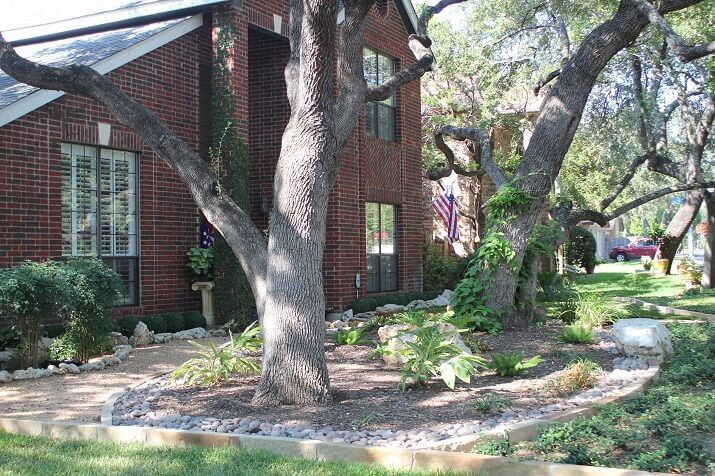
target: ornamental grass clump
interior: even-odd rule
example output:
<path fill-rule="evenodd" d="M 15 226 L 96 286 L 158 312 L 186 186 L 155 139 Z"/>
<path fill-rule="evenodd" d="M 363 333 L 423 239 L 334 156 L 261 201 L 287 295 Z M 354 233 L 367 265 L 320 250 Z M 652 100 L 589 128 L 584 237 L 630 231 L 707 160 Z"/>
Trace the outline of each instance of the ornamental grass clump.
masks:
<path fill-rule="evenodd" d="M 580 357 L 567 364 L 566 368 L 563 374 L 552 382 L 550 385 L 554 392 L 560 395 L 568 395 L 578 390 L 589 388 L 593 387 L 597 381 L 598 376 L 602 371 L 602 367 L 597 363 L 587 358 Z"/>
<path fill-rule="evenodd" d="M 239 336 L 235 337 L 229 332 L 230 341 L 219 347 L 212 340 L 207 347 L 193 341 L 189 341 L 194 347 L 198 349 L 197 356 L 187 361 L 169 375 L 169 381 L 175 381 L 181 379 L 187 385 L 197 385 L 205 387 L 222 384 L 235 374 L 244 375 L 260 372 L 260 365 L 248 355 L 259 352 L 262 343 L 260 326 L 252 322 Z"/>

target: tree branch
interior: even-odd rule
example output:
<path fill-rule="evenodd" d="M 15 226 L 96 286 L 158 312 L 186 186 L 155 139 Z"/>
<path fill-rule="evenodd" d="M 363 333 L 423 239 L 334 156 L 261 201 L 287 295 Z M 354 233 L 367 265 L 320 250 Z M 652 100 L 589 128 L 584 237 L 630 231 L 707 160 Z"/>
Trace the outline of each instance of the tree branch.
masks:
<path fill-rule="evenodd" d="M 599 210 L 603 211 L 617 198 L 630 182 L 632 178 L 635 174 L 639 166 L 643 164 L 650 157 L 647 154 L 636 157 L 631 163 L 626 173 L 621 180 L 613 189 L 606 198 L 601 201 L 598 206 Z"/>
<path fill-rule="evenodd" d="M 468 0 L 440 0 L 436 5 L 427 7 L 423 10 L 418 19 L 417 34 L 410 35 L 408 39 L 408 45 L 416 60 L 412 65 L 395 73 L 382 84 L 368 86 L 367 93 L 365 97 L 365 102 L 383 100 L 388 98 L 401 86 L 422 77 L 425 73 L 431 71 L 434 60 L 433 52 L 430 50 L 431 42 L 427 34 L 428 24 L 432 17 L 449 6 L 464 2 Z"/>
<path fill-rule="evenodd" d="M 636 109 L 637 124 L 638 136 L 641 146 L 644 151 L 648 151 L 654 149 L 652 131 L 650 127 L 648 113 L 646 108 L 642 82 L 642 65 L 638 56 L 632 54 L 631 59 L 631 73 L 634 90 Z"/>
<path fill-rule="evenodd" d="M 435 133 L 435 138 L 439 135 L 446 135 L 457 140 L 470 140 L 479 145 L 481 152 L 481 165 L 497 188 L 502 186 L 507 183 L 506 176 L 493 160 L 493 144 L 490 138 L 482 131 L 478 129 L 466 127 L 460 128 L 448 125 L 440 127 Z"/>
<path fill-rule="evenodd" d="M 259 288 L 265 281 L 267 258 L 267 246 L 262 234 L 242 209 L 226 195 L 214 196 L 212 188 L 215 180 L 206 163 L 175 134 L 152 112 L 131 98 L 108 79 L 87 66 L 75 65 L 59 68 L 37 64 L 20 57 L 0 34 L 0 69 L 18 81 L 40 89 L 55 90 L 84 95 L 96 100 L 107 107 L 120 123 L 130 128 L 151 148 L 181 177 L 200 209 L 224 236 L 234 250 L 240 250 L 237 256 L 258 298 L 264 294 Z M 239 229 L 240 233 L 226 233 L 229 228 Z"/>
<path fill-rule="evenodd" d="M 677 185 L 660 189 L 645 195 L 639 198 L 617 208 L 605 216 L 607 222 L 641 205 L 666 195 L 678 192 L 692 190 L 700 188 L 711 188 L 715 187 L 715 181 L 709 182 L 696 182 Z"/>
<path fill-rule="evenodd" d="M 457 162 L 456 163 L 455 155 L 451 148 L 445 143 L 443 134 L 440 130 L 434 133 L 435 146 L 444 154 L 446 161 L 445 166 L 440 169 L 426 172 L 425 177 L 431 180 L 436 180 L 448 177 L 453 171 L 459 175 L 471 177 L 481 175 L 482 173 L 478 168 L 474 170 L 470 170 L 463 167 Z"/>
<path fill-rule="evenodd" d="M 686 45 L 684 41 L 672 28 L 653 5 L 646 0 L 632 0 L 640 12 L 645 15 L 650 23 L 658 30 L 662 33 L 669 46 L 680 60 L 685 63 L 715 53 L 715 41 L 701 45 L 691 46 Z"/>
<path fill-rule="evenodd" d="M 561 74 L 561 70 L 558 69 L 551 72 L 544 78 L 538 82 L 533 91 L 537 97 L 541 89 L 547 84 L 556 78 Z"/>
<path fill-rule="evenodd" d="M 685 169 L 683 164 L 679 164 L 674 162 L 669 158 L 665 156 L 656 154 L 652 154 L 648 156 L 647 155 L 646 166 L 648 170 L 666 175 L 679 180 L 683 180 L 685 175 Z"/>

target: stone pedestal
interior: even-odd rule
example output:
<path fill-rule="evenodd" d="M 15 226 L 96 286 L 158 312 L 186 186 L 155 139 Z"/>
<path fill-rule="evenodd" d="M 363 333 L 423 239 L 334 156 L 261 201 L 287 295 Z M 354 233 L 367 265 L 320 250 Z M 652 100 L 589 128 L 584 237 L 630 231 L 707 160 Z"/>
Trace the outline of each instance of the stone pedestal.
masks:
<path fill-rule="evenodd" d="M 192 284 L 192 290 L 197 291 L 201 291 L 202 305 L 202 314 L 206 320 L 208 326 L 213 326 L 215 323 L 215 319 L 213 299 L 213 295 L 212 291 L 214 287 L 214 282 L 208 281 L 197 281 Z"/>

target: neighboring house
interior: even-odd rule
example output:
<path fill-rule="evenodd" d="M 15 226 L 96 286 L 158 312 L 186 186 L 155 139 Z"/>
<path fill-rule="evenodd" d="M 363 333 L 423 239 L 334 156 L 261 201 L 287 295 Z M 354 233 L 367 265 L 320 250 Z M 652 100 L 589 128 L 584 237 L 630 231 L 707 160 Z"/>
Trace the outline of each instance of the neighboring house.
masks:
<path fill-rule="evenodd" d="M 117 314 L 141 314 L 199 309 L 199 297 L 189 289 L 192 277 L 186 265 L 185 251 L 198 243 L 200 214 L 182 181 L 133 131 L 119 124 L 101 104 L 77 95 L 32 89 L 0 73 L 0 267 L 13 266 L 25 260 L 59 259 L 68 256 L 98 255 L 123 276 L 128 288 Z M 219 15 L 229 21 L 235 32 L 235 45 L 231 50 L 232 86 L 236 93 L 235 122 L 250 152 L 250 212 L 260 229 L 266 229 L 272 198 L 273 176 L 289 111 L 283 72 L 288 56 L 288 10 L 286 1 L 154 0 L 126 1 L 124 8 L 55 24 L 55 31 L 40 37 L 31 29 L 7 32 L 6 38 L 15 44 L 21 55 L 51 65 L 86 64 L 107 75 L 127 93 L 153 110 L 170 128 L 206 159 L 208 153 L 214 26 Z M 422 290 L 420 98 L 418 81 L 405 86 L 389 100 L 369 104 L 343 154 L 340 172 L 330 200 L 324 261 L 324 276 L 327 306 L 340 310 L 367 293 Z M 415 29 L 416 17 L 410 1 L 378 1 L 365 29 L 365 68 L 367 81 L 379 82 L 394 69 L 415 61 L 405 41 Z M 355 287 L 358 274 L 362 285 Z"/>
<path fill-rule="evenodd" d="M 594 222 L 588 221 L 583 221 L 578 224 L 588 230 L 593 234 L 597 244 L 596 256 L 603 259 L 609 259 L 609 252 L 615 247 L 627 245 L 631 241 L 624 236 L 624 225 L 620 217 L 610 221 L 606 227 L 602 227 Z"/>

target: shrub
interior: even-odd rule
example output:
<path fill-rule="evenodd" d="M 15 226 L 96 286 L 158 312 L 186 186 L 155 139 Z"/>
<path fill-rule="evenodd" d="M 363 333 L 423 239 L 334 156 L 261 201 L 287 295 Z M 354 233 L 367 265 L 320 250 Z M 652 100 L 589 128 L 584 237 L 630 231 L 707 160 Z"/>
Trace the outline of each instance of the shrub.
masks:
<path fill-rule="evenodd" d="M 592 233 L 584 228 L 576 226 L 572 229 L 565 247 L 566 255 L 566 259 L 568 263 L 585 269 L 588 274 L 592 274 L 596 263 L 596 242 Z"/>
<path fill-rule="evenodd" d="M 250 325 L 237 337 L 229 333 L 230 341 L 226 344 L 218 348 L 212 340 L 207 347 L 193 341 L 189 341 L 194 347 L 198 349 L 197 356 L 187 361 L 170 374 L 169 380 L 173 381 L 184 377 L 187 385 L 193 385 L 208 386 L 221 384 L 230 378 L 234 374 L 248 374 L 257 373 L 260 369 L 260 365 L 246 354 L 258 352 L 262 344 L 260 327 L 255 322 Z"/>
<path fill-rule="evenodd" d="M 565 372 L 559 377 L 553 381 L 551 385 L 557 394 L 568 395 L 578 390 L 592 387 L 597 382 L 597 376 L 602 370 L 601 366 L 597 363 L 587 358 L 577 358 L 569 363 L 566 367 Z"/>
<path fill-rule="evenodd" d="M 363 337 L 363 329 L 348 329 L 346 330 L 340 330 L 336 333 L 335 337 L 335 341 L 337 345 L 360 345 L 368 343 Z"/>
<path fill-rule="evenodd" d="M 86 362 L 90 356 L 106 350 L 109 346 L 108 335 L 114 328 L 114 322 L 108 318 L 105 311 L 106 307 L 113 305 L 121 295 L 122 283 L 120 276 L 108 267 L 100 260 L 96 258 L 74 258 L 67 261 L 62 265 L 70 277 L 71 314 L 66 330 L 62 336 L 62 340 L 65 350 L 64 359 L 73 358 L 67 354 L 74 348 L 76 357 L 82 362 Z"/>
<path fill-rule="evenodd" d="M 20 340 L 18 350 L 19 363 L 22 368 L 30 366 L 37 367 L 38 363 L 38 345 L 42 327 L 42 323 L 57 317 L 67 309 L 69 299 L 68 292 L 69 285 L 66 275 L 58 265 L 52 262 L 40 263 L 27 261 L 20 266 L 0 271 L 0 315 L 8 316 L 13 323 Z"/>
<path fill-rule="evenodd" d="M 543 359 L 538 355 L 526 360 L 523 352 L 510 352 L 506 353 L 496 353 L 492 354 L 492 361 L 489 365 L 489 368 L 496 370 L 497 374 L 502 377 L 512 377 L 520 375 L 528 369 L 534 367 L 539 364 Z"/>
<path fill-rule="evenodd" d="M 191 329 L 199 327 L 206 328 L 207 326 L 206 320 L 204 316 L 200 312 L 196 311 L 192 311 L 185 314 L 184 319 L 185 317 L 185 325 L 186 329 Z"/>
<path fill-rule="evenodd" d="M 579 325 L 572 326 L 565 326 L 562 331 L 561 340 L 568 343 L 575 344 L 583 344 L 592 343 L 594 340 L 594 336 L 592 327 Z"/>
<path fill-rule="evenodd" d="M 459 258 L 445 257 L 442 252 L 439 246 L 432 243 L 426 243 L 424 247 L 423 289 L 427 291 L 434 290 L 454 289 L 463 276 L 467 266 L 471 258 Z"/>
<path fill-rule="evenodd" d="M 145 318 L 145 323 L 150 331 L 152 331 L 157 334 L 162 333 L 166 333 L 167 329 L 166 320 L 164 315 L 150 315 Z"/>
<path fill-rule="evenodd" d="M 119 332 L 123 335 L 127 337 L 133 336 L 136 325 L 141 321 L 137 317 L 131 316 L 125 316 L 118 320 L 117 323 L 119 328 Z"/>
<path fill-rule="evenodd" d="M 377 303 L 374 298 L 370 297 L 364 297 L 366 298 L 361 298 L 353 302 L 351 305 L 353 312 L 357 314 L 360 313 L 373 311 L 377 307 L 378 307 Z"/>
<path fill-rule="evenodd" d="M 165 322 L 166 328 L 166 332 L 174 333 L 182 331 L 186 329 L 186 324 L 184 315 L 178 312 L 170 312 L 163 315 Z"/>
<path fill-rule="evenodd" d="M 16 347 L 20 344 L 20 340 L 21 336 L 18 330 L 15 326 L 10 326 L 5 328 L 0 329 L 0 349 L 7 348 L 12 348 Z"/>
<path fill-rule="evenodd" d="M 651 257 L 643 256 L 641 258 L 641 263 L 645 271 L 650 271 L 652 266 L 652 261 L 653 261 Z"/>
<path fill-rule="evenodd" d="M 440 332 L 436 325 L 419 328 L 412 333 L 416 336 L 415 342 L 404 342 L 406 348 L 403 354 L 407 359 L 401 371 L 401 387 L 404 391 L 409 380 L 416 385 L 425 385 L 434 376 L 439 376 L 450 389 L 454 388 L 457 379 L 469 384 L 470 377 L 477 372 L 477 367 L 486 367 L 485 359 L 465 353 L 450 341 L 457 332 Z"/>

